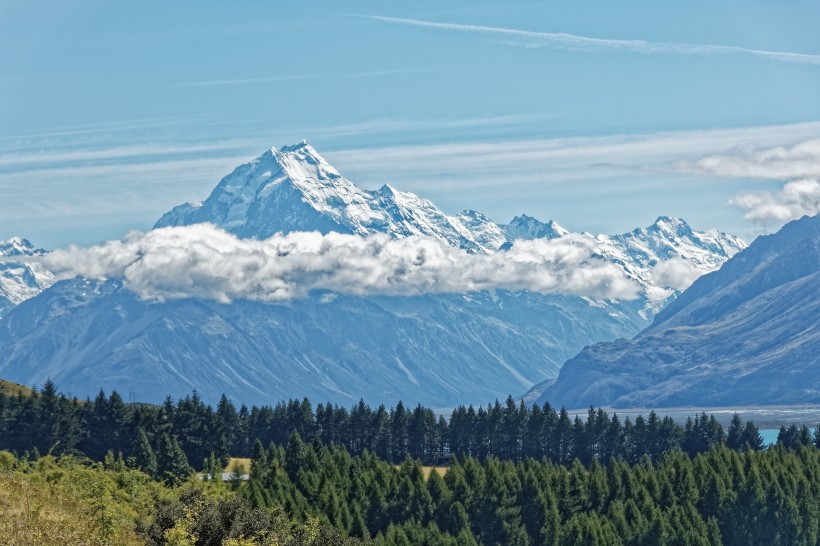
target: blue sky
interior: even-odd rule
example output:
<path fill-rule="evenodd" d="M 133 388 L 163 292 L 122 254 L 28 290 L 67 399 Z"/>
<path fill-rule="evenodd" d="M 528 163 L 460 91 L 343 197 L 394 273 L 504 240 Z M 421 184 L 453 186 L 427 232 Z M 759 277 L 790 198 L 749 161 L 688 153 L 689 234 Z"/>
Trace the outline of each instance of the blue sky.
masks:
<path fill-rule="evenodd" d="M 163 212 L 184 201 L 202 199 L 231 168 L 265 150 L 306 138 L 347 177 L 369 189 L 386 183 L 430 198 L 448 213 L 477 208 L 501 223 L 522 212 L 578 230 L 615 233 L 651 223 L 657 215 L 679 215 L 698 228 L 715 227 L 749 238 L 775 227 L 790 213 L 816 207 L 820 169 L 820 53 L 820 3 L 702 2 L 537 2 L 309 2 L 40 2 L 0 0 L 0 239 L 19 234 L 46 248 L 118 238 L 131 229 L 148 229 Z"/>

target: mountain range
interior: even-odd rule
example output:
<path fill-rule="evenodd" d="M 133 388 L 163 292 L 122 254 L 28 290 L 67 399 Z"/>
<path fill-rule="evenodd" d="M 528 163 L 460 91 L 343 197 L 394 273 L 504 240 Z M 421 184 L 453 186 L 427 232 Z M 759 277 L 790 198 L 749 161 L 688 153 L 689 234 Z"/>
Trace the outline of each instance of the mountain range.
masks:
<path fill-rule="evenodd" d="M 158 401 L 166 395 L 181 396 L 195 389 L 209 401 L 224 393 L 243 402 L 258 403 L 303 396 L 347 404 L 364 396 L 370 402 L 394 403 L 398 399 L 440 408 L 515 394 L 556 376 L 562 363 L 590 343 L 632 336 L 650 323 L 654 313 L 697 276 L 715 269 L 746 246 L 739 238 L 715 231 L 695 231 L 681 219 L 660 216 L 651 226 L 616 236 L 577 234 L 594 246 L 596 257 L 619 267 L 640 288 L 638 299 L 620 300 L 502 290 L 456 294 L 424 294 L 410 297 L 364 296 L 312 293 L 307 298 L 274 304 L 238 300 L 228 304 L 191 298 L 162 301 L 142 301 L 118 279 L 65 279 L 45 289 L 53 280 L 42 274 L 25 295 L 9 302 L 16 304 L 0 322 L 0 376 L 26 384 L 38 384 L 50 377 L 63 389 L 81 396 L 93 395 L 100 387 L 132 392 L 141 400 Z M 522 239 L 559 239 L 570 234 L 561 226 L 522 215 L 503 226 L 472 210 L 449 216 L 427 200 L 385 185 L 377 190 L 362 190 L 346 179 L 306 142 L 272 149 L 223 178 L 204 202 L 180 205 L 161 217 L 155 228 L 211 223 L 242 238 L 264 239 L 275 234 L 299 231 L 337 232 L 364 236 L 385 233 L 395 238 L 430 237 L 473 254 L 490 254 L 508 249 Z"/>
<path fill-rule="evenodd" d="M 772 235 L 758 237 L 747 249 L 733 257 L 717 271 L 703 276 L 655 317 L 652 324 L 632 339 L 598 343 L 588 347 L 564 364 L 556 380 L 533 388 L 530 398 L 575 408 L 585 407 L 591 404 L 618 407 L 638 407 L 763 405 L 820 403 L 820 215 L 793 221 Z"/>
<path fill-rule="evenodd" d="M 40 256 L 44 254 L 44 250 L 35 248 L 27 239 L 16 237 L 5 241 L 0 241 L 0 317 L 21 302 L 35 296 L 54 282 L 54 277 L 48 270 L 38 263 L 22 261 L 24 257 Z"/>

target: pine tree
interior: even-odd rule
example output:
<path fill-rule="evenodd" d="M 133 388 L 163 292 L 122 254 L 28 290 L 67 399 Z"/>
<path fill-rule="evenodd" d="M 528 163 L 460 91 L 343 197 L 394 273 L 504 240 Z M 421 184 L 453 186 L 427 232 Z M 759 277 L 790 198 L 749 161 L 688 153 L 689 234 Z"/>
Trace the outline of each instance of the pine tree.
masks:
<path fill-rule="evenodd" d="M 157 477 L 157 459 L 146 434 L 144 428 L 139 428 L 136 445 L 133 452 L 135 462 L 138 469 L 153 477 Z"/>
<path fill-rule="evenodd" d="M 263 477 L 263 472 L 268 468 L 268 462 L 267 453 L 259 439 L 257 439 L 254 444 L 251 456 L 251 468 L 250 477 L 260 479 Z"/>
<path fill-rule="evenodd" d="M 744 446 L 743 439 L 743 425 L 740 416 L 736 413 L 734 413 L 728 430 L 727 445 L 730 449 L 741 450 Z"/>
<path fill-rule="evenodd" d="M 403 404 L 400 400 L 395 409 L 391 412 L 391 416 L 390 420 L 391 424 L 392 456 L 392 462 L 397 463 L 403 460 L 408 451 L 409 444 L 408 435 L 408 425 L 409 417 L 408 413 L 405 409 Z"/>
<path fill-rule="evenodd" d="M 764 447 L 764 441 L 762 436 L 760 435 L 758 427 L 751 421 L 747 421 L 743 430 L 741 440 L 744 447 L 748 446 L 748 448 L 755 451 L 761 451 Z"/>
<path fill-rule="evenodd" d="M 160 442 L 160 449 L 157 456 L 157 473 L 159 477 L 168 482 L 174 484 L 180 483 L 189 477 L 193 471 L 190 466 L 184 452 L 177 441 L 169 436 L 167 433 L 163 433 Z"/>
<path fill-rule="evenodd" d="M 220 484 L 222 483 L 222 478 L 223 468 L 219 460 L 216 456 L 214 452 L 211 452 L 206 464 L 204 471 L 206 475 L 210 476 L 210 481 L 215 481 Z"/>
<path fill-rule="evenodd" d="M 722 546 L 723 544 L 719 527 L 717 520 L 714 516 L 708 518 L 707 523 L 707 534 L 710 546 Z"/>

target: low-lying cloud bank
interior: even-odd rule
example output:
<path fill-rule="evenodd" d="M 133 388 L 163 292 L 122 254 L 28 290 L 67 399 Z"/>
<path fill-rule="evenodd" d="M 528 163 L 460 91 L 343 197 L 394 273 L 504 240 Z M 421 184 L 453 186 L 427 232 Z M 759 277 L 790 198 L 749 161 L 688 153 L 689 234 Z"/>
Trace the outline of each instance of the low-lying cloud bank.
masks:
<path fill-rule="evenodd" d="M 326 290 L 341 294 L 410 296 L 431 293 L 456 293 L 493 289 L 526 290 L 548 294 L 569 294 L 596 298 L 635 299 L 641 290 L 619 267 L 593 256 L 595 241 L 583 236 L 570 235 L 557 240 L 517 241 L 510 250 L 488 255 L 469 254 L 435 239 L 420 237 L 393 239 L 385 235 L 361 236 L 301 232 L 274 236 L 266 240 L 240 239 L 211 225 L 200 225 L 159 229 L 144 233 L 132 233 L 123 240 L 110 241 L 90 248 L 73 247 L 57 250 L 39 259 L 59 277 L 122 278 L 125 286 L 144 299 L 157 301 L 191 297 L 227 302 L 237 299 L 278 302 L 304 297 L 314 290 Z"/>

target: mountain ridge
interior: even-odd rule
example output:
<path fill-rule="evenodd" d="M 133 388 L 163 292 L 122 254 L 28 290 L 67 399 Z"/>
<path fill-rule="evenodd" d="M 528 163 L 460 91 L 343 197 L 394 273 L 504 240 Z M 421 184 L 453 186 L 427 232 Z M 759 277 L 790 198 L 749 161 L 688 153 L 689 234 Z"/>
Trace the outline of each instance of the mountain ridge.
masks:
<path fill-rule="evenodd" d="M 820 396 L 820 293 L 820 216 L 805 217 L 785 225 L 778 233 L 759 238 L 717 271 L 703 276 L 654 318 L 653 323 L 630 340 L 623 339 L 590 345 L 565 363 L 555 381 L 541 389 L 537 400 L 549 400 L 572 407 L 585 407 L 591 404 L 618 407 L 659 407 L 681 405 L 719 406 L 748 404 L 819 403 Z"/>

